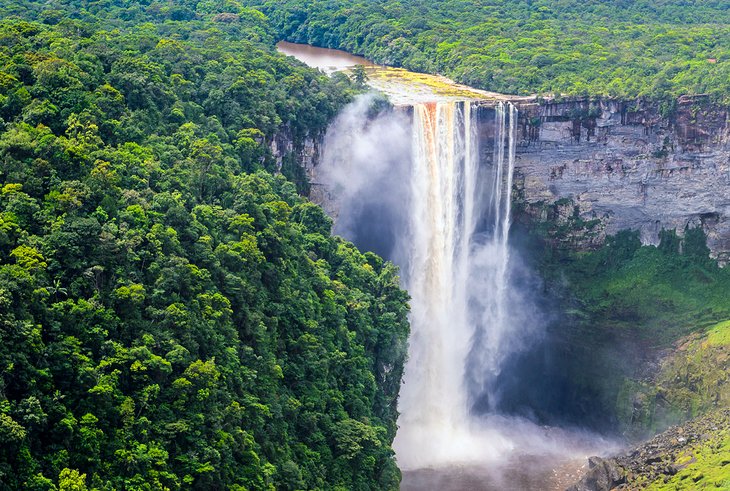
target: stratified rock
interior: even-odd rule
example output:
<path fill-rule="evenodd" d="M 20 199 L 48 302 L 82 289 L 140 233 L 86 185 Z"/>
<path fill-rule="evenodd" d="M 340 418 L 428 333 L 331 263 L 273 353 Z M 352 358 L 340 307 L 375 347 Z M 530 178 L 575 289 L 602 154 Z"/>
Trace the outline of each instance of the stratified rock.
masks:
<path fill-rule="evenodd" d="M 703 227 L 713 256 L 726 263 L 730 258 L 730 130 L 727 107 L 713 105 L 702 97 L 679 99 L 674 113 L 663 116 L 652 106 L 629 102 L 576 100 L 521 107 L 520 143 L 517 150 L 515 185 L 526 215 L 535 221 L 569 222 L 578 219 L 587 226 L 575 234 L 557 234 L 556 239 L 568 247 L 591 248 L 601 244 L 606 236 L 624 229 L 639 230 L 643 244 L 658 244 L 661 229 L 676 230 L 681 237 L 686 227 Z M 548 206 L 552 217 L 546 216 Z M 487 127 L 489 115 L 484 118 Z"/>

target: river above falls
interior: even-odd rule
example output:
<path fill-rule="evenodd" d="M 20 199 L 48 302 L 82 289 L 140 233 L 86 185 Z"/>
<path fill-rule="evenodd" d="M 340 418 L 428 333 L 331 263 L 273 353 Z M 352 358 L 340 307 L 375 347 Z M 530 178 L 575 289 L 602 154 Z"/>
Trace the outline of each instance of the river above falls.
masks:
<path fill-rule="evenodd" d="M 394 105 L 408 105 L 439 100 L 459 100 L 518 101 L 527 102 L 535 100 L 533 96 L 518 96 L 501 94 L 478 89 L 457 83 L 445 76 L 419 73 L 399 68 L 376 64 L 361 56 L 354 55 L 345 51 L 283 41 L 277 43 L 277 50 L 285 55 L 292 56 L 311 67 L 319 69 L 328 75 L 340 71 L 347 71 L 358 65 L 363 65 L 368 76 L 367 85 L 385 94 Z"/>
<path fill-rule="evenodd" d="M 317 68 L 328 74 L 336 72 L 350 69 L 357 65 L 362 65 L 366 67 L 375 66 L 375 64 L 363 57 L 351 54 L 345 51 L 334 49 L 316 47 L 311 45 L 294 43 L 284 41 L 280 41 L 276 46 L 278 51 L 286 55 L 294 57 L 311 67 Z"/>

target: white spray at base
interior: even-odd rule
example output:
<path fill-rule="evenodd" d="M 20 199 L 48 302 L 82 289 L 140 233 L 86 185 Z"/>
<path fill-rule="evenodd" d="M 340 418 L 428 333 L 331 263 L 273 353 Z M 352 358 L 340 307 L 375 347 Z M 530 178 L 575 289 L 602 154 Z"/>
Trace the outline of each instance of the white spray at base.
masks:
<path fill-rule="evenodd" d="M 524 419 L 495 414 L 500 395 L 497 381 L 506 358 L 530 345 L 530 339 L 539 336 L 542 328 L 519 290 L 511 285 L 509 236 L 518 111 L 512 104 L 498 102 L 494 109 L 494 151 L 490 164 L 479 149 L 476 106 L 469 102 L 444 101 L 413 105 L 410 118 L 407 111 L 386 112 L 373 119 L 367 116 L 370 100 L 362 97 L 345 110 L 328 132 L 320 175 L 326 186 L 336 189 L 341 212 L 334 230 L 347 238 L 357 236 L 356 228 L 379 218 L 359 211 L 373 203 L 385 203 L 394 216 L 385 218 L 402 227 L 390 257 L 401 266 L 404 284 L 411 296 L 409 355 L 399 399 L 399 429 L 393 444 L 401 470 L 504 462 L 522 453 L 581 457 L 592 451 L 593 437 L 580 433 L 542 427 Z M 477 416 L 472 409 L 478 399 L 481 406 Z M 410 141 L 402 129 L 411 128 Z"/>

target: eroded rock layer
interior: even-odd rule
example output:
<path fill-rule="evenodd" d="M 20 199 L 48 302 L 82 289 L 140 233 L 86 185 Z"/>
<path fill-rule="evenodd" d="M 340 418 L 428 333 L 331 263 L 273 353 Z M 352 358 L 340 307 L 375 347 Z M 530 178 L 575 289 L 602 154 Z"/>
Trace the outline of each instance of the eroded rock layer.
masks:
<path fill-rule="evenodd" d="M 681 236 L 686 227 L 701 226 L 707 235 L 709 246 L 714 256 L 725 263 L 730 257 L 730 131 L 727 108 L 712 105 L 702 97 L 679 99 L 674 106 L 661 108 L 631 103 L 578 100 L 521 106 L 521 121 L 516 163 L 515 196 L 529 220 L 562 224 L 566 227 L 555 237 L 566 245 L 578 248 L 592 247 L 603 242 L 605 236 L 623 229 L 640 230 L 643 243 L 656 245 L 661 229 L 676 229 Z M 484 116 L 483 133 L 489 133 L 491 116 Z"/>

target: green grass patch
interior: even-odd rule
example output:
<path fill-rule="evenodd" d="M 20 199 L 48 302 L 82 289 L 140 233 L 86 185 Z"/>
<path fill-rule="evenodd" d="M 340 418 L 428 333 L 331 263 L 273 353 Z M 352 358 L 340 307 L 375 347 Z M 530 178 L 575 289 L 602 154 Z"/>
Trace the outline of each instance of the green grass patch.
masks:
<path fill-rule="evenodd" d="M 547 263 L 548 276 L 552 273 L 562 280 L 567 280 L 568 289 L 577 301 L 577 310 L 583 311 L 580 320 L 589 332 L 605 330 L 626 334 L 657 347 L 665 347 L 685 335 L 711 328 L 710 343 L 730 343 L 729 323 L 717 324 L 730 318 L 730 269 L 720 268 L 708 257 L 701 231 L 687 231 L 682 250 L 679 239 L 672 233 L 667 233 L 659 246 L 642 246 L 635 232 L 623 232 L 609 238 L 605 246 L 594 252 L 561 256 L 559 263 Z M 701 245 L 690 248 L 693 242 Z"/>
<path fill-rule="evenodd" d="M 653 491 L 700 490 L 704 489 L 721 490 L 730 490 L 730 435 L 725 428 L 716 439 L 711 440 L 679 457 L 676 463 L 680 466 L 687 465 L 666 482 L 656 481 L 648 485 L 646 490 Z"/>
<path fill-rule="evenodd" d="M 707 336 L 707 344 L 714 346 L 723 346 L 730 345 L 730 320 L 719 323 L 708 331 Z"/>

